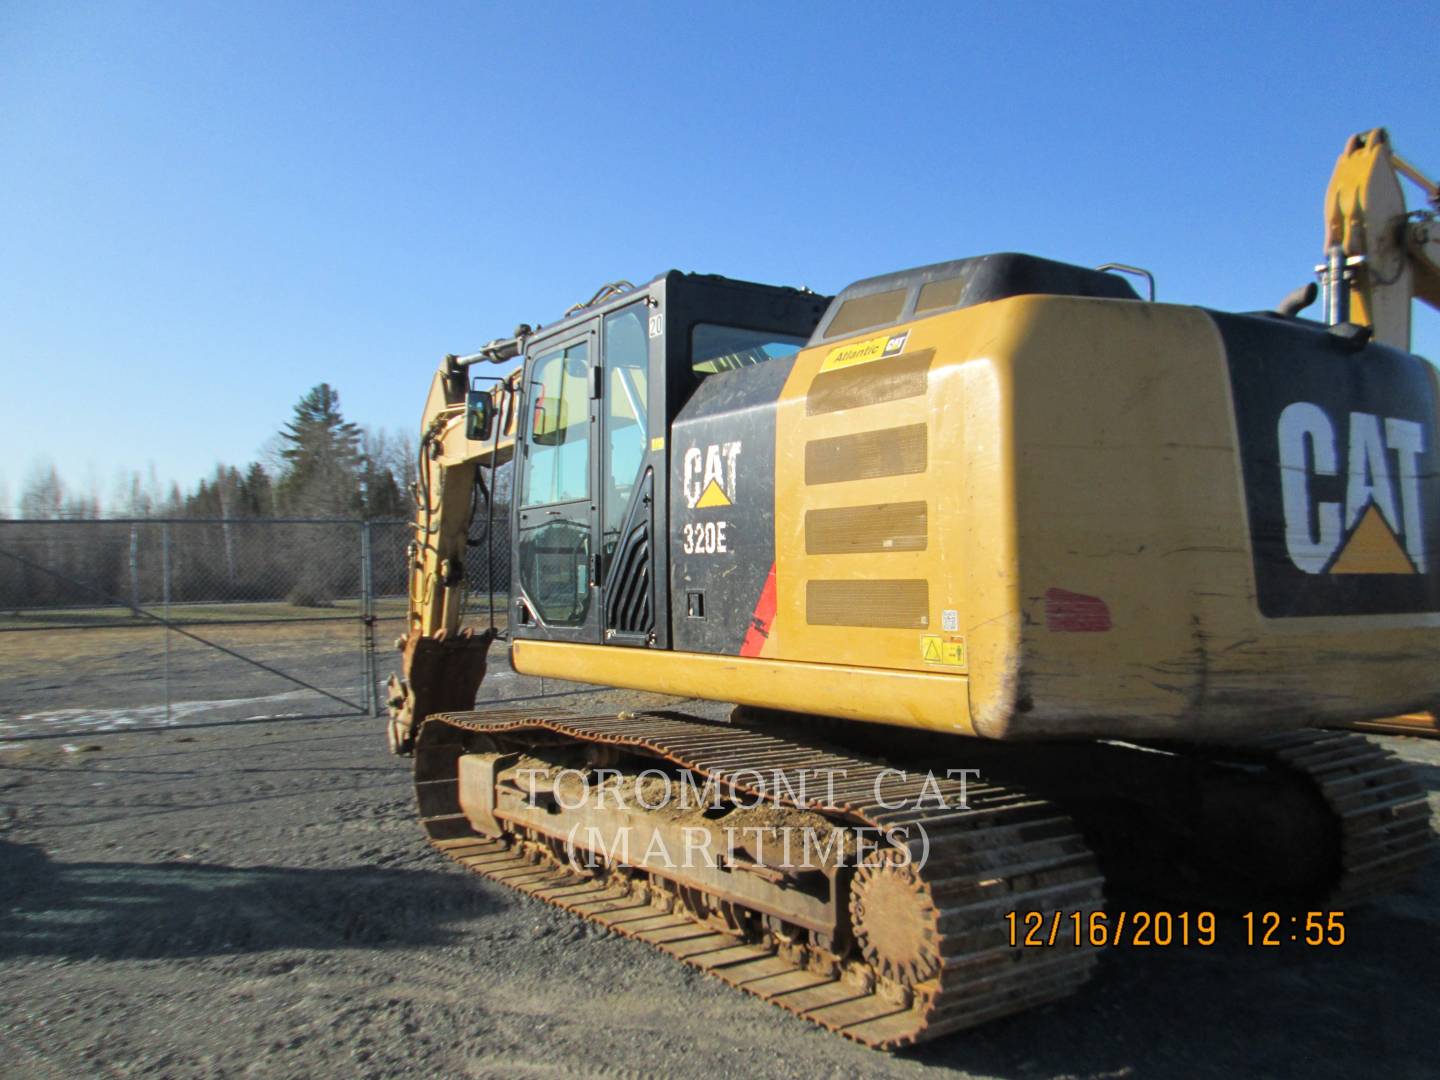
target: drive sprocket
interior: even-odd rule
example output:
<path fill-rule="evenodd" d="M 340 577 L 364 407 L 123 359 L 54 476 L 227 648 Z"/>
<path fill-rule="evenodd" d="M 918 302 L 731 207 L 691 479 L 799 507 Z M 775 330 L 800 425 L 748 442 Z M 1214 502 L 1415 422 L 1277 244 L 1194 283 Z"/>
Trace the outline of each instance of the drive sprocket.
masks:
<path fill-rule="evenodd" d="M 864 865 L 857 870 L 851 886 L 850 911 L 853 931 L 863 956 L 881 975 L 913 989 L 938 974 L 941 964 L 938 927 L 939 911 L 928 886 L 911 863 L 884 859 Z"/>

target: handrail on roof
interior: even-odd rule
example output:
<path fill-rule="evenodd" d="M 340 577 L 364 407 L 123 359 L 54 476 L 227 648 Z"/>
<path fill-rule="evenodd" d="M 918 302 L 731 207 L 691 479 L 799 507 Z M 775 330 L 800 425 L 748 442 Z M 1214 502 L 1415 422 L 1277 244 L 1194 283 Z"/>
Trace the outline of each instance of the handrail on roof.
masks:
<path fill-rule="evenodd" d="M 637 288 L 634 284 L 624 278 L 604 284 L 588 301 L 578 303 L 569 308 L 565 313 L 565 318 L 593 307 L 611 297 L 633 291 Z"/>

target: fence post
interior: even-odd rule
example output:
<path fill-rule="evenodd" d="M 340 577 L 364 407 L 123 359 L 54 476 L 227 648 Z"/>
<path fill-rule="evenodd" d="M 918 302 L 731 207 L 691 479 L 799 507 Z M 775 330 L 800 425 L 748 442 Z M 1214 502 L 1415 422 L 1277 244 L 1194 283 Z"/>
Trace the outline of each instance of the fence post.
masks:
<path fill-rule="evenodd" d="M 374 583 L 371 522 L 366 519 L 361 522 L 361 605 L 363 661 L 362 665 L 365 681 L 363 704 L 371 717 L 379 717 L 375 648 Z"/>
<path fill-rule="evenodd" d="M 169 723 L 171 715 L 170 672 L 171 631 L 170 626 L 171 575 L 170 524 L 168 520 L 162 524 L 162 609 L 165 622 L 163 681 L 165 713 L 165 722 Z"/>
<path fill-rule="evenodd" d="M 133 608 L 139 608 L 141 595 L 139 582 L 138 553 L 138 524 L 132 522 L 130 527 L 129 562 L 129 567 L 131 587 L 131 603 Z"/>

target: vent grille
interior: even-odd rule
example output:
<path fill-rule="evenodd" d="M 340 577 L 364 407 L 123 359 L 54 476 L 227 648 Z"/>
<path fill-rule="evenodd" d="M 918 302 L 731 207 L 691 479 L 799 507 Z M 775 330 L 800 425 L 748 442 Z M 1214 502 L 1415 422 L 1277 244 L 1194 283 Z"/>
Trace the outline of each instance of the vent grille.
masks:
<path fill-rule="evenodd" d="M 889 503 L 807 511 L 805 517 L 806 554 L 880 553 L 925 550 L 927 546 L 927 504 L 923 501 L 899 503 Z"/>
<path fill-rule="evenodd" d="M 817 415 L 924 395 L 927 389 L 928 371 L 934 356 L 935 349 L 931 348 L 821 373 L 812 381 L 806 397 L 806 415 Z"/>
<path fill-rule="evenodd" d="M 924 472 L 927 466 L 927 424 L 916 424 L 806 442 L 805 452 L 805 483 L 815 485 Z"/>
<path fill-rule="evenodd" d="M 878 628 L 925 629 L 928 625 L 928 581 L 924 579 L 838 580 L 809 580 L 806 589 L 806 616 L 808 624 Z"/>

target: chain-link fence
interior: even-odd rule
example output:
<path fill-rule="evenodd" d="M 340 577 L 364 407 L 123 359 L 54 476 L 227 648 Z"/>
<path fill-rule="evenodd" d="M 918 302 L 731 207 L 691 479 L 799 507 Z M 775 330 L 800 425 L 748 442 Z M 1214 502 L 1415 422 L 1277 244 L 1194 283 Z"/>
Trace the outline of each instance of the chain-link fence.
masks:
<path fill-rule="evenodd" d="M 330 519 L 0 520 L 0 740 L 190 724 L 344 714 L 376 715 L 384 708 L 382 682 L 394 666 L 390 644 L 405 631 L 408 522 Z M 488 594 L 497 593 L 497 614 L 507 607 L 510 563 L 504 512 L 497 506 L 495 540 L 474 540 L 467 559 L 474 616 L 486 623 Z"/>

